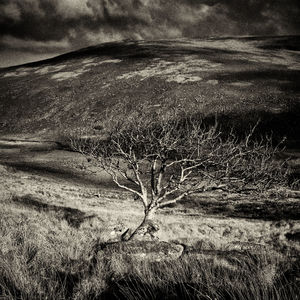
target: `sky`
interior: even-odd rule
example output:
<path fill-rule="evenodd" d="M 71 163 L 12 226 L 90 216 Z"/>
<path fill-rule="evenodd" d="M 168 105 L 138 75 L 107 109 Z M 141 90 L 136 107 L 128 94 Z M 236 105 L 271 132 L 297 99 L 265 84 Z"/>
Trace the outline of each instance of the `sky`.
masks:
<path fill-rule="evenodd" d="M 198 38 L 213 36 L 278 35 L 300 35 L 300 0 L 294 0 L 0 0 L 0 67 L 4 67 L 42 59 L 81 48 L 105 42 L 127 39 L 149 39 Z"/>

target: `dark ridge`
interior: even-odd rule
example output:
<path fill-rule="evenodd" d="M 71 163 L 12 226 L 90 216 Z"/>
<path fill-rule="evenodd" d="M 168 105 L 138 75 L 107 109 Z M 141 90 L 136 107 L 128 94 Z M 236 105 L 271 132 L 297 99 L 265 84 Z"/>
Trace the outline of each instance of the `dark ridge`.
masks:
<path fill-rule="evenodd" d="M 272 201 L 256 202 L 252 201 L 250 202 L 244 199 L 245 203 L 232 203 L 228 206 L 228 201 L 223 200 L 217 201 L 211 201 L 208 199 L 200 199 L 196 196 L 191 196 L 186 199 L 179 202 L 181 205 L 183 210 L 188 209 L 195 209 L 207 215 L 218 215 L 223 217 L 236 218 L 252 219 L 268 221 L 295 220 L 300 220 L 300 202 L 298 201 L 285 202 L 281 201 Z M 299 233 L 292 236 L 292 235 L 286 238 L 294 239 L 299 238 Z M 239 197 L 242 199 L 242 196 Z"/>
<path fill-rule="evenodd" d="M 202 48 L 190 49 L 186 49 L 185 45 L 189 44 L 189 40 L 184 40 L 152 40 L 148 41 L 142 40 L 125 40 L 118 42 L 110 42 L 92 46 L 73 51 L 51 58 L 39 61 L 19 65 L 6 68 L 0 68 L 0 70 L 12 70 L 21 67 L 34 67 L 52 63 L 58 63 L 65 60 L 83 58 L 89 56 L 108 56 L 118 58 L 136 59 L 143 58 L 154 58 L 161 54 L 167 53 L 176 55 L 187 54 L 209 54 L 213 52 L 215 53 L 228 54 L 238 53 L 238 51 L 215 49 L 206 49 Z M 300 51 L 300 36 L 296 35 L 297 36 L 264 36 L 236 37 L 232 36 L 224 37 L 210 37 L 198 39 L 194 39 L 197 41 L 206 40 L 210 40 L 219 41 L 233 39 L 248 41 L 256 41 L 260 43 L 256 47 L 267 50 L 279 50 L 283 49 L 287 50 Z M 172 47 L 172 43 L 182 43 L 182 47 Z"/>
<path fill-rule="evenodd" d="M 124 41 L 122 42 L 110 42 L 84 48 L 70 52 L 51 58 L 45 60 L 24 64 L 19 66 L 15 66 L 7 68 L 6 70 L 14 69 L 18 67 L 35 67 L 40 66 L 46 64 L 53 64 L 58 63 L 62 61 L 73 59 L 78 59 L 83 58 L 89 56 L 107 56 L 119 58 L 125 58 L 123 57 L 132 58 L 147 58 L 154 57 L 153 54 L 149 53 L 149 50 L 142 46 L 136 41 Z"/>
<path fill-rule="evenodd" d="M 261 219 L 273 221 L 287 220 L 300 220 L 300 202 L 294 203 L 275 203 L 270 201 L 266 201 L 266 202 L 258 204 L 248 203 L 243 203 L 236 205 L 235 210 L 227 215 L 230 217 L 241 217 L 249 219 Z"/>
<path fill-rule="evenodd" d="M 296 39 L 294 40 L 300 39 L 300 35 L 261 35 L 259 36 L 235 36 L 217 37 L 210 37 L 206 39 L 211 40 L 228 40 L 232 39 L 250 41 L 263 41 L 261 42 L 268 40 L 283 40 Z"/>
<path fill-rule="evenodd" d="M 284 37 L 274 38 L 270 40 L 264 42 L 266 44 L 258 45 L 258 49 L 259 48 L 267 50 L 285 50 L 300 51 L 300 36 L 286 36 L 288 37 Z"/>
<path fill-rule="evenodd" d="M 300 150 L 300 103 L 294 102 L 289 105 L 285 110 L 279 113 L 275 113 L 263 110 L 258 110 L 231 112 L 221 114 L 204 116 L 199 114 L 192 116 L 195 118 L 203 119 L 203 123 L 207 125 L 211 125 L 215 124 L 216 118 L 223 133 L 226 134 L 233 128 L 235 134 L 240 137 L 244 137 L 247 132 L 259 121 L 259 123 L 253 134 L 254 138 L 261 138 L 262 136 L 271 135 L 275 145 L 281 142 L 285 137 L 286 139 L 284 146 L 296 150 Z"/>
<path fill-rule="evenodd" d="M 295 70 L 281 70 L 283 69 L 276 70 L 264 69 L 266 70 L 250 71 L 246 71 L 238 72 L 227 74 L 217 74 L 209 79 L 215 79 L 227 83 L 238 81 L 247 81 L 245 82 L 253 81 L 266 80 L 270 85 L 270 81 L 274 81 L 273 85 L 274 85 L 285 91 L 289 91 L 300 92 L 300 72 Z"/>
<path fill-rule="evenodd" d="M 46 177 L 54 177 L 57 179 L 62 179 L 71 182 L 76 182 L 82 184 L 84 184 L 106 188 L 115 188 L 114 183 L 109 181 L 101 181 L 101 179 L 89 176 L 87 174 L 81 173 L 80 175 L 74 170 L 69 169 L 63 170 L 59 165 L 55 166 L 51 166 L 41 163 L 41 164 L 33 162 L 24 162 L 13 161 L 9 162 L 3 162 L 2 165 L 12 168 L 16 171 L 20 171 L 32 174 L 34 174 Z"/>
<path fill-rule="evenodd" d="M 79 59 L 91 56 L 107 56 L 122 59 L 136 59 L 155 58 L 165 54 L 178 56 L 183 55 L 195 55 L 223 54 L 232 54 L 239 53 L 239 51 L 221 49 L 197 47 L 190 49 L 186 47 L 189 43 L 189 41 L 176 40 L 150 41 L 130 41 L 127 40 L 119 42 L 110 42 L 92 46 L 73 51 L 51 58 L 35 62 L 33 62 L 1 69 L 2 70 L 12 70 L 21 67 L 35 67 L 47 64 L 53 64 L 72 59 Z M 177 45 L 173 47 L 172 43 L 178 43 L 183 45 Z"/>

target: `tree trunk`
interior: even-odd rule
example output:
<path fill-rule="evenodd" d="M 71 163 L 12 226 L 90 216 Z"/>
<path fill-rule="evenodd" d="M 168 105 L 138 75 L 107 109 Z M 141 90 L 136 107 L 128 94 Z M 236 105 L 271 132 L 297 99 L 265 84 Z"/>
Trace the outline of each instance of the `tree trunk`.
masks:
<path fill-rule="evenodd" d="M 139 226 L 131 233 L 127 234 L 123 237 L 123 240 L 127 241 L 136 239 L 147 240 L 151 240 L 155 239 L 154 233 L 158 231 L 159 230 L 159 226 L 154 222 L 155 216 L 156 210 L 157 212 L 157 207 L 153 207 L 150 209 L 145 210 L 144 218 L 143 219 Z"/>

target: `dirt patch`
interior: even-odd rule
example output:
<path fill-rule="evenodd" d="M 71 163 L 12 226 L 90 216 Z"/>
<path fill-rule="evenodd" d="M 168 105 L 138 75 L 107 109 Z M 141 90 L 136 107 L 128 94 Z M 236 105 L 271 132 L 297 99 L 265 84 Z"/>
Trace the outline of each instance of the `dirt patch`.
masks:
<path fill-rule="evenodd" d="M 74 169 L 65 167 L 65 168 L 41 162 L 7 162 L 2 165 L 13 169 L 16 171 L 20 171 L 29 174 L 31 174 L 45 178 L 63 181 L 66 182 L 75 183 L 83 185 L 103 187 L 115 186 L 109 181 L 106 181 L 99 177 L 92 176 L 91 174 L 82 172 L 80 175 Z"/>
<path fill-rule="evenodd" d="M 111 84 L 107 83 L 109 84 L 105 84 L 100 88 L 103 89 L 107 88 L 111 86 Z"/>

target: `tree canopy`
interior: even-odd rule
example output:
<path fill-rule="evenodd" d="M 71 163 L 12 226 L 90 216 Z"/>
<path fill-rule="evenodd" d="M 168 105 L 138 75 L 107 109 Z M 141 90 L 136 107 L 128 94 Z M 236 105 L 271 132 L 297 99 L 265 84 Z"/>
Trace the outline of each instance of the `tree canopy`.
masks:
<path fill-rule="evenodd" d="M 216 120 L 214 124 L 206 125 L 201 118 L 184 115 L 160 115 L 156 113 L 150 113 L 121 120 L 114 120 L 107 129 L 105 137 L 76 137 L 71 139 L 72 148 L 94 159 L 111 177 L 118 186 L 134 194 L 136 198 L 142 201 L 146 219 L 155 213 L 157 209 L 178 201 L 191 194 L 214 189 L 233 190 L 242 188 L 251 183 L 257 190 L 267 189 L 276 184 L 286 184 L 288 170 L 284 164 L 274 158 L 278 148 L 272 146 L 271 140 L 266 137 L 259 140 L 251 138 L 256 127 L 250 128 L 243 138 L 237 138 L 232 131 L 224 133 Z"/>

